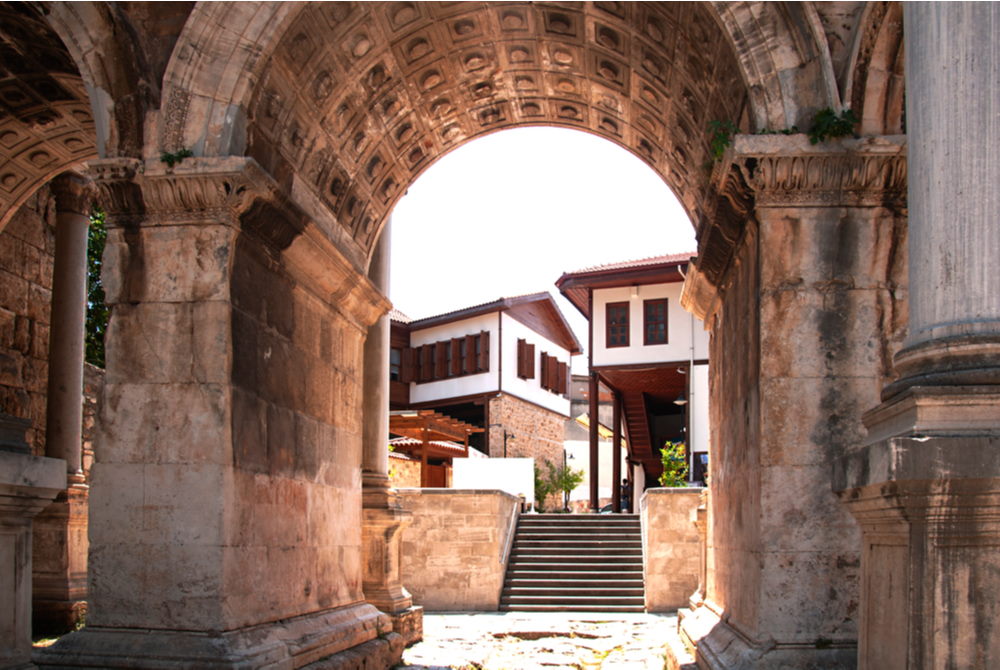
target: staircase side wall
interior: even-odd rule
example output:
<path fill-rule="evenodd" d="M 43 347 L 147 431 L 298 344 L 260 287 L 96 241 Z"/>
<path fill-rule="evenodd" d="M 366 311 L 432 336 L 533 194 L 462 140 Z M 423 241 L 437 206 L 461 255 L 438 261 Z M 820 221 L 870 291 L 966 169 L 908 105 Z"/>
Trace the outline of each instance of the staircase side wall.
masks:
<path fill-rule="evenodd" d="M 520 502 L 516 496 L 496 490 L 419 489 L 399 489 L 401 507 L 412 514 L 412 523 L 403 530 L 401 553 L 401 581 L 412 595 L 414 604 L 423 606 L 426 611 L 498 611 L 506 566 L 506 545 L 513 515 L 517 514 Z"/>
<path fill-rule="evenodd" d="M 643 542 L 643 569 L 646 611 L 651 612 L 663 612 L 675 610 L 686 605 L 689 598 L 698 588 L 701 550 L 698 530 L 695 524 L 702 488 L 659 488 L 646 490 L 640 499 L 640 512 Z"/>

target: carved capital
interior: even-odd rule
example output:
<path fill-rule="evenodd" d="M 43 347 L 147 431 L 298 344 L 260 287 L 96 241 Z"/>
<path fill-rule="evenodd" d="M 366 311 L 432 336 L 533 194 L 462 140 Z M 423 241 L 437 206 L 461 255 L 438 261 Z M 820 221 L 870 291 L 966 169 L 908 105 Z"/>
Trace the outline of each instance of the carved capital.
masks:
<path fill-rule="evenodd" d="M 740 172 L 744 181 L 753 190 L 756 207 L 789 207 L 888 206 L 896 208 L 905 206 L 907 181 L 906 142 L 904 136 L 876 137 L 811 145 L 804 136 L 765 136 L 738 136 L 733 143 L 732 163 Z"/>
<path fill-rule="evenodd" d="M 50 187 L 56 202 L 58 213 L 74 213 L 83 216 L 89 216 L 96 196 L 96 190 L 93 183 L 88 179 L 74 172 L 67 172 L 60 175 L 53 180 Z"/>

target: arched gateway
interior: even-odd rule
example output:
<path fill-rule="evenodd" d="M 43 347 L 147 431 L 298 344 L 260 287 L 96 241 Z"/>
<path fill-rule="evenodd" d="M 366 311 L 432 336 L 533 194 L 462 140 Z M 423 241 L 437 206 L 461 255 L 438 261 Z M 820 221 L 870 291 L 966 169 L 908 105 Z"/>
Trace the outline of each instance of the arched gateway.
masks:
<path fill-rule="evenodd" d="M 112 311 L 99 437 L 91 482 L 88 626 L 34 659 L 44 667 L 298 667 L 329 657 L 321 667 L 378 667 L 399 658 L 400 638 L 419 623 L 398 580 L 394 543 L 402 519 L 386 481 L 376 403 L 386 300 L 380 290 L 380 236 L 394 203 L 421 172 L 442 154 L 478 135 L 518 125 L 560 125 L 602 135 L 642 157 L 675 190 L 697 228 L 700 253 L 685 287 L 685 301 L 711 328 L 713 444 L 706 583 L 684 625 L 706 667 L 984 667 L 1000 662 L 1000 637 L 991 624 L 1000 584 L 996 554 L 997 411 L 998 277 L 988 263 L 996 249 L 996 122 L 1000 62 L 988 28 L 1000 19 L 996 5 L 864 3 L 92 3 L 2 4 L 0 222 L 41 228 L 52 177 L 84 164 L 110 220 L 104 279 Z M 817 112 L 855 110 L 861 137 L 813 142 L 796 130 L 819 132 Z M 906 16 L 908 116 L 903 114 L 903 15 Z M 5 285 L 14 286 L 21 255 L 5 256 Z M 736 137 L 713 144 L 708 127 L 738 128 Z M 0 462 L 6 483 L 25 454 Z M 57 455 L 39 436 L 34 453 Z"/>

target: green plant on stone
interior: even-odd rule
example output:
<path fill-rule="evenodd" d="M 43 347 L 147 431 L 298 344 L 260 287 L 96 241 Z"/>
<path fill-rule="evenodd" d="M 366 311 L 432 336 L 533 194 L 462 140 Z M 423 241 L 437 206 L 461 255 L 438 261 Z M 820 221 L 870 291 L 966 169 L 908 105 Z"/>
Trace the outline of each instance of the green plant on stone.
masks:
<path fill-rule="evenodd" d="M 87 262 L 87 298 L 85 328 L 85 361 L 97 367 L 105 368 L 105 345 L 104 341 L 109 315 L 101 278 L 102 260 L 107 234 L 104 211 L 95 208 L 90 217 L 90 225 L 88 231 Z"/>
<path fill-rule="evenodd" d="M 686 455 L 686 448 L 684 442 L 677 442 L 667 441 L 661 451 L 661 460 L 663 467 L 663 472 L 659 478 L 659 483 L 665 487 L 686 487 L 686 478 L 688 470 Z"/>
<path fill-rule="evenodd" d="M 175 164 L 181 163 L 185 158 L 194 156 L 191 150 L 186 148 L 183 148 L 175 152 L 161 152 L 160 161 L 166 163 L 169 168 L 173 168 Z"/>
<path fill-rule="evenodd" d="M 713 160 L 717 161 L 721 160 L 727 147 L 731 145 L 733 136 L 738 132 L 738 129 L 732 121 L 726 120 L 713 120 L 708 123 L 710 150 Z"/>
<path fill-rule="evenodd" d="M 813 119 L 813 125 L 809 133 L 810 143 L 815 144 L 832 138 L 843 137 L 853 135 L 855 126 L 860 121 L 851 109 L 844 109 L 839 115 L 831 108 L 825 108 L 817 112 Z"/>

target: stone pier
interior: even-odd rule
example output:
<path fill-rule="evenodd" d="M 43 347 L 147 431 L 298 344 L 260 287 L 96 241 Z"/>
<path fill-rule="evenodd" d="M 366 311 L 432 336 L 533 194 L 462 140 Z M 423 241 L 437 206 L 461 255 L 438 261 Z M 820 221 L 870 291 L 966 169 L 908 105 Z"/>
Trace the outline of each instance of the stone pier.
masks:
<path fill-rule="evenodd" d="M 995 153 L 1000 139 L 1000 52 L 993 33 L 1000 22 L 1000 7 L 993 3 L 908 3 L 903 6 L 906 25 L 907 128 L 910 148 L 909 212 L 910 293 L 909 330 L 904 346 L 894 357 L 899 378 L 884 387 L 881 404 L 864 415 L 867 432 L 838 463 L 836 487 L 862 529 L 859 667 L 865 670 L 905 668 L 992 668 L 1000 664 L 1000 607 L 994 594 L 1000 589 L 1000 275 L 997 271 L 1000 164 Z"/>

